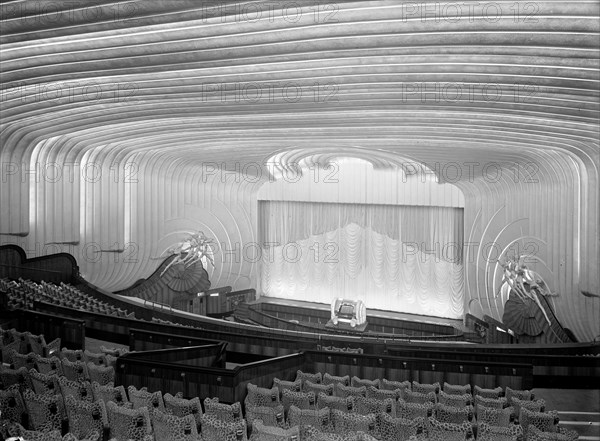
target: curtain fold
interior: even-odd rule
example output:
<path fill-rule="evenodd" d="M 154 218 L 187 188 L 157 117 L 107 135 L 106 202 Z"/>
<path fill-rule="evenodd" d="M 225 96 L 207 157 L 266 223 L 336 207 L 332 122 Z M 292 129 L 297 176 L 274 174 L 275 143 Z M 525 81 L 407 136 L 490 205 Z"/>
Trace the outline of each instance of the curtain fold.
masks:
<path fill-rule="evenodd" d="M 264 248 L 261 275 L 262 295 L 323 303 L 329 303 L 337 297 L 364 301 L 368 308 L 453 318 L 461 318 L 463 314 L 463 270 L 462 259 L 463 237 L 463 209 L 440 207 L 313 203 L 277 201 L 259 201 L 259 238 Z"/>

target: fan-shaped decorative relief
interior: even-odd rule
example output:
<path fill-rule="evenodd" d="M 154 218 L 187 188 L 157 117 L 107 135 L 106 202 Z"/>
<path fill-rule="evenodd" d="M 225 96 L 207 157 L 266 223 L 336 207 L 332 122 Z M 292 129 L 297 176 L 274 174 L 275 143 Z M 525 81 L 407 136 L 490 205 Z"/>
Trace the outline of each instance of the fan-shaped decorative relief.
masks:
<path fill-rule="evenodd" d="M 506 302 L 502 319 L 503 323 L 519 335 L 537 336 L 542 333 L 544 324 L 540 309 L 534 300 L 527 298 L 523 298 L 516 295 L 511 291 L 510 299 Z"/>
<path fill-rule="evenodd" d="M 163 275 L 163 279 L 169 288 L 177 292 L 184 292 L 193 290 L 197 292 L 206 290 L 210 288 L 210 283 L 207 273 L 203 267 L 201 262 L 197 262 L 187 268 L 183 263 L 178 263 L 170 267 L 168 271 Z"/>

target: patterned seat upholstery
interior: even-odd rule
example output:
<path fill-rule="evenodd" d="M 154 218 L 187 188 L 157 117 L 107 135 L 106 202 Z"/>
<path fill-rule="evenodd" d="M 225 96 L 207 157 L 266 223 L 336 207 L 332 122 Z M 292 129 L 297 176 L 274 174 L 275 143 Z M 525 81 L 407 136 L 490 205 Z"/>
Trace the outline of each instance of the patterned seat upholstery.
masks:
<path fill-rule="evenodd" d="M 106 358 L 106 354 L 102 353 L 94 353 L 90 351 L 86 350 L 84 350 L 84 361 L 86 361 L 86 363 L 92 363 L 98 366 L 105 366 L 107 365 Z"/>
<path fill-rule="evenodd" d="M 106 407 L 110 428 L 110 439 L 114 439 L 117 441 L 141 441 L 152 440 L 152 428 L 148 408 L 144 407 L 137 409 L 128 409 L 123 406 L 119 406 L 113 402 L 107 402 Z"/>
<path fill-rule="evenodd" d="M 476 411 L 478 414 L 478 407 L 481 406 L 489 407 L 498 409 L 502 409 L 508 407 L 508 402 L 505 397 L 501 397 L 496 399 L 492 398 L 486 398 L 476 395 L 474 399 Z"/>
<path fill-rule="evenodd" d="M 317 396 L 320 392 L 330 396 L 334 394 L 334 384 L 327 384 L 329 385 L 313 383 L 307 379 L 304 383 L 303 392 L 314 392 Z"/>
<path fill-rule="evenodd" d="M 328 396 L 322 393 L 318 394 L 317 407 L 320 409 L 324 408 L 335 409 L 346 412 L 353 412 L 355 408 L 355 397 L 351 396 L 345 398 L 334 396 Z"/>
<path fill-rule="evenodd" d="M 362 415 L 355 413 L 349 413 L 340 411 L 336 409 L 331 409 L 331 415 L 332 425 L 334 433 L 342 435 L 351 435 L 359 431 L 364 432 L 370 435 L 374 435 L 376 431 L 376 417 L 374 414 Z"/>
<path fill-rule="evenodd" d="M 312 409 L 316 408 L 316 397 L 314 392 L 296 392 L 284 389 L 282 393 L 282 403 L 286 412 L 287 413 L 292 405 L 293 405 L 301 409 Z"/>
<path fill-rule="evenodd" d="M 189 415 L 182 417 L 163 412 L 157 409 L 155 409 L 152 416 L 152 421 L 155 439 L 163 441 L 197 441 L 199 436 L 197 429 L 196 421 L 192 415 Z"/>
<path fill-rule="evenodd" d="M 87 381 L 80 382 L 76 381 L 71 381 L 64 377 L 59 377 L 59 380 L 58 380 L 60 391 L 64 398 L 71 396 L 78 400 L 86 401 L 90 402 L 94 401 L 94 393 L 91 384 Z"/>
<path fill-rule="evenodd" d="M 6 428 L 6 433 L 2 435 L 5 437 L 15 437 L 9 440 L 22 441 L 63 441 L 60 430 L 42 431 L 32 430 L 28 430 L 18 423 L 11 423 Z"/>
<path fill-rule="evenodd" d="M 32 352 L 38 355 L 43 357 L 48 355 L 46 350 L 47 346 L 44 335 L 36 335 L 30 334 L 28 342 Z M 54 342 L 52 347 L 56 347 L 56 342 Z M 60 346 L 60 340 L 59 338 L 58 346 Z"/>
<path fill-rule="evenodd" d="M 518 441 L 523 439 L 523 431 L 521 426 L 513 424 L 505 427 L 490 425 L 484 422 L 478 423 L 477 441 Z"/>
<path fill-rule="evenodd" d="M 51 375 L 54 374 L 59 375 L 63 375 L 61 362 L 59 358 L 55 356 L 47 358 L 39 356 L 37 356 L 35 362 L 37 371 L 43 374 Z"/>
<path fill-rule="evenodd" d="M 479 396 L 485 398 L 492 398 L 496 399 L 501 397 L 504 396 L 504 392 L 502 388 L 498 387 L 494 389 L 488 389 L 480 388 L 479 386 L 475 386 L 474 389 L 474 395 Z"/>
<path fill-rule="evenodd" d="M 402 390 L 398 389 L 392 390 L 380 389 L 370 386 L 366 389 L 366 397 L 380 400 L 384 400 L 389 398 L 395 401 L 402 396 Z"/>
<path fill-rule="evenodd" d="M 435 393 L 436 394 L 440 392 L 441 388 L 439 382 L 434 383 L 432 384 L 428 384 L 420 383 L 416 381 L 412 381 L 412 391 L 415 392 L 423 394 L 427 394 L 431 392 Z"/>
<path fill-rule="evenodd" d="M 423 403 L 430 402 L 434 404 L 437 402 L 437 397 L 434 392 L 424 393 L 405 390 L 403 393 L 403 399 L 407 402 L 423 404 Z"/>
<path fill-rule="evenodd" d="M 471 405 L 473 400 L 472 396 L 469 394 L 449 394 L 441 390 L 438 396 L 438 401 L 444 405 L 458 407 L 462 408 L 462 407 Z"/>
<path fill-rule="evenodd" d="M 12 364 L 15 369 L 24 368 L 28 370 L 34 369 L 36 366 L 36 354 L 32 352 L 26 354 L 22 354 L 15 352 L 17 351 L 12 350 L 11 354 Z"/>
<path fill-rule="evenodd" d="M 89 434 L 90 430 L 94 430 L 101 434 L 109 427 L 108 422 L 108 417 L 105 405 L 103 401 L 91 402 L 78 400 L 72 396 L 66 396 L 65 401 L 66 414 L 69 420 L 69 431 L 79 438 L 83 438 Z"/>
<path fill-rule="evenodd" d="M 25 351 L 21 352 L 21 341 L 13 341 L 13 342 L 6 344 L 2 347 L 2 362 L 8 365 L 13 365 L 13 354 L 19 354 L 27 352 Z"/>
<path fill-rule="evenodd" d="M 318 428 L 323 431 L 327 431 L 330 430 L 331 421 L 330 418 L 330 409 L 326 407 L 315 409 L 301 409 L 292 405 L 288 413 L 288 422 L 290 426 L 311 425 Z"/>
<path fill-rule="evenodd" d="M 28 376 L 29 377 L 30 383 L 34 392 L 40 394 L 50 393 L 55 394 L 60 393 L 59 377 L 56 375 L 46 375 L 39 373 L 34 369 L 31 369 Z"/>
<path fill-rule="evenodd" d="M 433 416 L 434 405 L 432 402 L 420 403 L 411 403 L 407 402 L 402 399 L 399 399 L 396 404 L 396 416 L 408 419 L 412 419 L 420 417 L 427 421 L 427 418 Z"/>
<path fill-rule="evenodd" d="M 425 425 L 425 422 L 424 418 L 409 419 L 394 417 L 385 413 L 383 414 L 379 414 L 376 419 L 378 438 L 383 441 L 402 441 L 407 440 L 412 436 L 416 437 L 423 434 Z"/>
<path fill-rule="evenodd" d="M 252 434 L 249 441 L 291 441 L 293 440 L 300 441 L 300 433 L 299 426 L 294 426 L 290 428 L 285 428 L 269 426 L 265 425 L 261 420 L 255 420 L 252 426 Z"/>
<path fill-rule="evenodd" d="M 428 441 L 463 441 L 467 439 L 473 439 L 473 430 L 471 424 L 467 422 L 460 424 L 456 424 L 445 422 L 441 422 L 432 417 L 428 422 Z"/>
<path fill-rule="evenodd" d="M 515 410 L 513 407 L 509 407 L 502 409 L 489 408 L 481 405 L 478 408 L 477 419 L 478 423 L 483 422 L 492 426 L 507 427 L 513 423 L 516 418 Z"/>
<path fill-rule="evenodd" d="M 147 388 L 142 388 L 138 390 L 135 386 L 128 386 L 127 390 L 129 398 L 133 405 L 133 409 L 138 409 L 142 407 L 147 407 L 150 416 L 154 410 L 154 409 L 158 409 L 164 412 L 165 408 L 161 390 L 151 393 L 147 391 Z"/>
<path fill-rule="evenodd" d="M 394 390 L 398 389 L 405 390 L 412 390 L 410 381 L 392 381 L 385 379 L 383 379 L 381 383 L 381 389 L 390 390 Z"/>
<path fill-rule="evenodd" d="M 335 395 L 344 398 L 350 396 L 358 397 L 363 396 L 361 397 L 366 397 L 366 386 L 356 387 L 349 386 L 345 386 L 339 383 L 335 384 Z"/>
<path fill-rule="evenodd" d="M 443 390 L 446 394 L 455 395 L 463 395 L 467 394 L 471 395 L 472 393 L 471 386 L 470 384 L 464 385 L 454 385 L 444 382 L 443 386 Z"/>
<path fill-rule="evenodd" d="M 102 385 L 105 385 L 110 383 L 114 383 L 115 375 L 115 370 L 113 366 L 98 365 L 92 362 L 87 362 L 87 368 L 90 380 L 98 383 Z"/>
<path fill-rule="evenodd" d="M 58 355 L 62 360 L 66 359 L 72 362 L 80 361 L 84 361 L 84 351 L 82 350 L 72 350 L 68 349 L 65 347 L 63 347 Z"/>
<path fill-rule="evenodd" d="M 396 416 L 396 401 L 390 398 L 382 400 L 371 398 L 360 397 L 356 397 L 355 402 L 355 412 L 362 415 L 385 413 L 389 414 L 394 417 Z"/>
<path fill-rule="evenodd" d="M 527 401 L 532 400 L 535 398 L 534 394 L 529 390 L 519 390 L 511 389 L 511 388 L 507 386 L 506 389 L 506 397 L 508 401 L 509 405 L 512 405 L 512 399 L 514 398 L 518 398 L 518 399 Z"/>
<path fill-rule="evenodd" d="M 521 407 L 519 418 L 519 422 L 523 429 L 525 441 L 528 441 L 528 430 L 530 426 L 536 426 L 540 431 L 547 432 L 557 432 L 558 430 L 557 426 L 559 422 L 558 412 L 554 411 L 547 412 L 549 413 L 531 411 L 525 407 Z"/>
<path fill-rule="evenodd" d="M 71 361 L 67 358 L 62 358 L 62 367 L 63 375 L 68 379 L 72 381 L 84 381 L 89 380 L 89 374 L 86 365 L 84 361 Z"/>
<path fill-rule="evenodd" d="M 536 412 L 544 412 L 546 407 L 545 400 L 541 399 L 535 400 L 521 400 L 515 397 L 513 397 L 511 401 L 515 412 L 515 416 L 519 416 L 521 408 L 526 408 L 531 411 Z"/>
<path fill-rule="evenodd" d="M 115 387 L 112 385 L 101 385 L 96 382 L 92 382 L 92 388 L 94 396 L 94 401 L 100 400 L 104 401 L 106 405 L 110 401 L 111 401 L 120 406 L 125 404 L 129 402 L 126 392 L 123 386 L 119 386 Z"/>
<path fill-rule="evenodd" d="M 211 415 L 222 421 L 229 422 L 235 422 L 240 421 L 243 419 L 242 415 L 241 404 L 237 402 L 230 405 L 219 402 L 219 399 L 215 397 L 216 398 L 206 398 L 204 401 L 204 409 L 206 415 Z"/>
<path fill-rule="evenodd" d="M 461 424 L 464 422 L 471 422 L 473 419 L 473 410 L 470 406 L 466 406 L 461 408 L 452 406 L 447 406 L 441 403 L 437 403 L 434 408 L 434 415 L 437 421 L 443 422 L 447 422 L 457 424 Z"/>
<path fill-rule="evenodd" d="M 16 343 L 16 347 L 14 347 L 18 353 L 24 354 L 29 352 L 29 341 L 32 334 L 29 332 L 20 332 L 13 328 L 7 331 L 10 334 L 12 343 Z"/>
<path fill-rule="evenodd" d="M 281 403 L 276 407 L 256 406 L 252 406 L 245 402 L 245 415 L 248 426 L 251 427 L 255 420 L 261 420 L 265 425 L 285 428 L 287 427 L 285 417 L 283 405 Z"/>
<path fill-rule="evenodd" d="M 21 424 L 23 422 L 23 418 L 26 411 L 25 405 L 20 392 L 16 386 L 5 390 L 0 389 L 0 414 L 2 419 Z"/>
<path fill-rule="evenodd" d="M 300 371 L 302 370 L 297 370 L 296 379 L 296 380 L 300 379 L 303 385 L 306 380 L 312 381 L 311 382 L 319 384 L 322 383 L 322 374 L 320 373 L 307 373 Z"/>
<path fill-rule="evenodd" d="M 197 428 L 199 428 L 202 414 L 203 414 L 200 400 L 197 396 L 191 399 L 186 399 L 166 393 L 163 397 L 166 412 L 169 412 L 176 416 L 181 417 L 192 415 L 196 423 Z"/>
<path fill-rule="evenodd" d="M 312 426 L 300 426 L 300 439 L 303 441 L 376 441 L 376 438 L 361 431 L 359 431 L 351 435 L 350 434 L 342 435 L 334 433 L 327 433 L 319 430 L 319 429 Z"/>
<path fill-rule="evenodd" d="M 361 386 L 380 388 L 380 380 L 378 379 L 373 380 L 365 379 L 361 379 L 357 376 L 353 376 L 351 380 L 351 386 L 354 387 L 363 387 Z"/>
<path fill-rule="evenodd" d="M 345 386 L 349 386 L 350 384 L 350 379 L 349 375 L 341 376 L 335 376 L 328 374 L 330 373 L 325 373 L 323 376 L 323 384 L 327 385 L 331 384 L 335 385 L 337 383 L 343 384 Z"/>
<path fill-rule="evenodd" d="M 11 386 L 17 386 L 20 392 L 23 392 L 24 390 L 33 388 L 30 377 L 29 373 L 26 368 L 22 368 L 17 370 L 4 367 L 5 366 L 0 365 L 0 382 L 3 389 L 7 389 Z"/>
<path fill-rule="evenodd" d="M 293 391 L 300 392 L 302 389 L 302 382 L 300 378 L 294 381 L 289 381 L 281 380 L 277 378 L 274 378 L 273 383 L 273 387 L 278 387 L 280 396 L 281 397 L 283 389 L 287 389 Z"/>
<path fill-rule="evenodd" d="M 245 420 L 241 419 L 226 421 L 222 419 L 218 418 L 217 414 L 209 413 L 206 408 L 207 412 L 203 415 L 201 420 L 202 424 L 202 439 L 205 441 L 247 441 L 247 433 Z"/>
<path fill-rule="evenodd" d="M 280 402 L 280 395 L 279 390 L 276 386 L 270 389 L 259 387 L 256 385 L 249 383 L 247 385 L 247 394 L 246 399 L 249 404 L 253 406 L 257 406 L 274 407 L 279 406 Z"/>
<path fill-rule="evenodd" d="M 61 430 L 63 421 L 67 418 L 64 407 L 63 398 L 58 394 L 54 395 L 50 393 L 46 394 L 37 394 L 30 390 L 26 390 L 23 394 L 24 403 L 29 417 L 29 425 L 32 430 L 44 431 Z"/>
<path fill-rule="evenodd" d="M 535 425 L 531 425 L 528 430 L 528 441 L 575 441 L 579 439 L 579 435 L 576 431 L 572 430 L 563 429 L 559 427 L 560 430 L 556 432 L 546 432 L 539 430 Z"/>

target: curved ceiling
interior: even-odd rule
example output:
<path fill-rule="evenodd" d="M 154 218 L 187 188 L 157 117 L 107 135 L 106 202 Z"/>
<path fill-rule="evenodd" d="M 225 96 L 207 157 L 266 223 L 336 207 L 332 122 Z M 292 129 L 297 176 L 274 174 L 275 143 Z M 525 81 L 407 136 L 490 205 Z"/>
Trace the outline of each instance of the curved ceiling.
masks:
<path fill-rule="evenodd" d="M 292 145 L 308 148 L 357 146 L 394 152 L 426 162 L 447 161 L 449 149 L 457 161 L 553 163 L 553 153 L 573 155 L 587 163 L 598 154 L 599 77 L 598 66 L 598 1 L 488 2 L 476 3 L 349 1 L 325 5 L 321 2 L 202 2 L 182 0 L 110 2 L 102 0 L 87 8 L 76 2 L 24 1 L 2 2 L 2 118 L 1 129 L 3 156 L 15 159 L 37 144 L 52 137 L 53 154 L 73 157 L 102 146 L 103 155 L 161 154 L 163 162 L 185 157 L 187 164 L 207 160 L 227 164 L 237 161 L 265 161 L 275 152 Z"/>
<path fill-rule="evenodd" d="M 150 213 L 168 217 L 169 210 L 184 211 L 188 184 L 204 183 L 207 169 L 241 170 L 267 177 L 273 158 L 282 158 L 281 168 L 291 161 L 322 163 L 347 156 L 371 161 L 376 167 L 401 166 L 404 160 L 419 162 L 436 171 L 440 182 L 448 181 L 444 166 L 463 169 L 456 184 L 471 201 L 465 229 L 469 239 L 506 236 L 507 243 L 528 235 L 541 237 L 548 265 L 557 276 L 557 289 L 570 294 L 561 301 L 569 324 L 579 334 L 592 339 L 597 333 L 598 275 L 598 186 L 600 86 L 599 1 L 539 1 L 451 2 L 345 1 L 326 4 L 315 0 L 243 2 L 238 1 L 152 0 L 75 2 L 1 1 L 1 81 L 0 160 L 3 166 L 0 199 L 0 235 L 29 236 L 31 241 L 77 243 L 80 223 L 109 245 L 114 235 L 105 225 L 117 225 L 118 237 L 127 237 L 126 212 L 102 207 L 115 189 L 104 181 L 102 189 L 82 185 L 82 190 L 32 184 L 30 164 L 92 164 L 110 173 L 116 167 L 153 177 L 139 192 Z M 241 238 L 253 237 L 251 208 L 241 206 L 235 195 L 259 187 L 249 180 L 232 190 L 213 186 L 206 191 L 228 192 L 230 203 L 212 206 L 233 219 L 244 218 L 248 226 L 233 222 Z M 488 291 L 493 285 L 488 261 L 465 269 L 469 298 L 477 300 L 485 311 L 496 311 Z M 174 219 L 170 230 L 141 216 L 136 227 L 142 240 L 160 247 L 174 231 L 191 227 Z M 95 279 L 103 286 L 126 285 L 132 277 L 131 266 L 105 266 Z M 152 195 L 159 190 L 154 178 L 186 182 L 164 192 L 165 206 L 152 205 Z M 154 248 L 142 250 L 139 276 L 155 267 Z M 57 216 L 55 206 L 77 207 L 81 202 L 83 215 Z M 175 192 L 186 193 L 180 205 L 167 203 Z M 585 330 L 580 316 L 594 314 Z M 494 180 L 498 167 L 509 172 Z M 224 223 L 222 235 L 231 236 Z"/>

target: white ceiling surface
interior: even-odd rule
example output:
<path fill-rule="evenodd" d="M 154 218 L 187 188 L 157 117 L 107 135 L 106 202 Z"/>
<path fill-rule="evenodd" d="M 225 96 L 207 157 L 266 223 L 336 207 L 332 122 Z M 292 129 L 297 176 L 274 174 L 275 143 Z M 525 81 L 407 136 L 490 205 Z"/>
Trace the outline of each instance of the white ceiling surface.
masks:
<path fill-rule="evenodd" d="M 509 172 L 517 163 L 524 173 L 533 170 L 540 184 L 562 186 L 574 176 L 590 185 L 581 190 L 583 223 L 597 243 L 597 226 L 584 224 L 586 219 L 598 219 L 599 101 L 599 1 L 479 2 L 446 2 L 348 1 L 327 4 L 313 1 L 217 2 L 186 0 L 94 1 L 91 7 L 82 2 L 2 1 L 0 159 L 5 163 L 28 163 L 33 156 L 49 161 L 75 161 L 93 155 L 95 161 L 122 164 L 135 159 L 142 169 L 160 174 L 170 167 L 181 170 L 215 164 L 230 170 L 255 162 L 265 166 L 260 175 L 269 176 L 268 161 L 275 156 L 282 166 L 305 161 L 324 164 L 347 156 L 370 161 L 377 167 L 396 167 L 409 160 L 442 170 L 450 163 L 462 166 L 461 178 L 452 182 L 468 195 L 478 194 L 485 165 L 499 163 Z M 29 192 L 19 180 L 7 179 L 0 185 L 0 201 L 12 210 L 0 233 L 22 234 L 28 228 Z M 527 190 L 522 178 L 506 172 L 498 185 L 501 192 Z"/>

